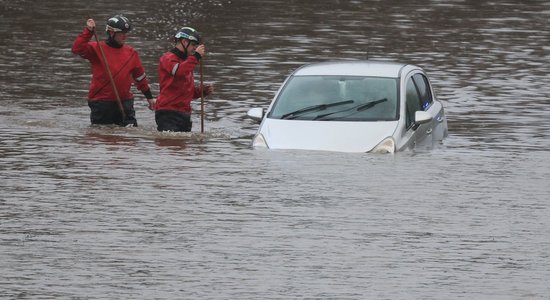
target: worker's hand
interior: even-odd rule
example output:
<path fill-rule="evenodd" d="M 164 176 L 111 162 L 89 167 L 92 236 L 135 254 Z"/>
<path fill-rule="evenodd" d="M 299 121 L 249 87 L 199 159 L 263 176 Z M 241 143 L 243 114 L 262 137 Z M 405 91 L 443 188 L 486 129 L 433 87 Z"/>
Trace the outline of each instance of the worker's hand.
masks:
<path fill-rule="evenodd" d="M 214 89 L 214 88 L 213 84 L 206 84 L 208 85 L 204 85 L 204 96 L 207 96 L 213 93 Z"/>
<path fill-rule="evenodd" d="M 88 19 L 86 23 L 86 27 L 89 31 L 93 32 L 95 29 L 95 25 L 96 27 L 95 21 L 92 19 Z"/>
<path fill-rule="evenodd" d="M 153 111 L 155 110 L 156 100 L 158 99 L 154 98 L 150 98 L 152 99 L 147 99 L 149 105 L 148 106 L 149 109 Z"/>
<path fill-rule="evenodd" d="M 200 54 L 201 57 L 204 57 L 205 55 L 205 46 L 202 44 L 198 46 L 195 50 L 195 52 Z"/>

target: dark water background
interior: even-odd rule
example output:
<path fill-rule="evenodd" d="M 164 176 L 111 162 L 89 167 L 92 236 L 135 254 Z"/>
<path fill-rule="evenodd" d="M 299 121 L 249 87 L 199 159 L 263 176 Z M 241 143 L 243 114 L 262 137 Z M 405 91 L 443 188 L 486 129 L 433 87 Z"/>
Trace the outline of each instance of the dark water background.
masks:
<path fill-rule="evenodd" d="M 0 11 L 0 299 L 550 299 L 550 150 L 550 74 L 550 1 L 310 1 L 225 1 L 2 1 Z M 250 107 L 266 107 L 286 75 L 304 63 L 337 59 L 368 59 L 408 62 L 422 66 L 429 74 L 448 115 L 450 136 L 436 149 L 385 155 L 250 150 L 249 143 L 258 125 L 244 116 Z M 158 95 L 157 63 L 160 56 L 171 48 L 171 37 L 178 28 L 189 24 L 203 32 L 206 41 L 205 80 L 216 85 L 216 94 L 207 100 L 205 134 L 199 134 L 200 116 L 195 112 L 193 134 L 160 134 L 155 131 L 154 117 L 138 92 L 136 103 L 139 128 L 91 128 L 85 99 L 90 77 L 89 63 L 69 53 L 71 44 L 91 16 L 100 24 L 116 13 L 124 13 L 135 25 L 127 42 L 139 51 L 154 91 Z"/>

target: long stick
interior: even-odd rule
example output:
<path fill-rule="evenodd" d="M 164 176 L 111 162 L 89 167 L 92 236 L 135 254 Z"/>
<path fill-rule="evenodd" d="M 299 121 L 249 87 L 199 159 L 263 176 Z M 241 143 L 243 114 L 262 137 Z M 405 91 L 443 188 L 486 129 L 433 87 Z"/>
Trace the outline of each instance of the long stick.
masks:
<path fill-rule="evenodd" d="M 95 30 L 94 31 L 94 36 L 103 59 L 104 65 L 107 71 L 109 78 L 110 82 L 115 93 L 116 98 L 120 111 L 122 115 L 123 125 L 126 118 L 123 106 L 116 86 L 109 67 L 108 64 L 107 60 L 101 45 Z"/>
<path fill-rule="evenodd" d="M 200 79 L 201 99 L 201 133 L 204 133 L 204 93 L 203 74 L 203 63 L 201 58 L 199 66 L 200 72 Z"/>

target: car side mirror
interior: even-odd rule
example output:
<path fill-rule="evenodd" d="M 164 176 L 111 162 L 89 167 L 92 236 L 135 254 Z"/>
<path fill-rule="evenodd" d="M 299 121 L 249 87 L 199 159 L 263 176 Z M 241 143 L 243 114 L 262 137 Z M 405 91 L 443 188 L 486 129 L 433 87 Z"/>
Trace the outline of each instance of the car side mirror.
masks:
<path fill-rule="evenodd" d="M 425 111 L 416 111 L 415 114 L 415 123 L 413 127 L 413 130 L 415 130 L 422 124 L 428 123 L 432 121 L 433 119 L 432 115 L 429 113 Z"/>
<path fill-rule="evenodd" d="M 262 108 L 252 108 L 248 110 L 247 115 L 249 117 L 256 121 L 261 121 L 264 115 L 264 109 Z"/>

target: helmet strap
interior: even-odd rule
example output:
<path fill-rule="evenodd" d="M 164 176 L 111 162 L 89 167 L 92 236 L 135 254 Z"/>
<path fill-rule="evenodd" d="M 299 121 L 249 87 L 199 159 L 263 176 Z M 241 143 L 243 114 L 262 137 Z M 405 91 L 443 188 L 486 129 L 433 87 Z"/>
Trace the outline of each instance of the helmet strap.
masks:
<path fill-rule="evenodd" d="M 187 47 L 186 47 L 183 42 L 183 39 L 180 39 L 180 43 L 184 49 L 184 53 L 187 57 L 188 53 L 188 50 L 187 49 L 189 45 L 189 42 Z"/>

